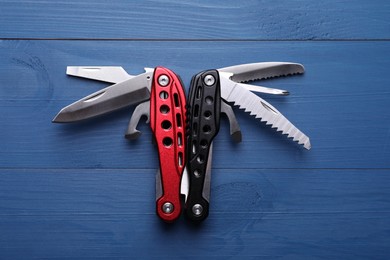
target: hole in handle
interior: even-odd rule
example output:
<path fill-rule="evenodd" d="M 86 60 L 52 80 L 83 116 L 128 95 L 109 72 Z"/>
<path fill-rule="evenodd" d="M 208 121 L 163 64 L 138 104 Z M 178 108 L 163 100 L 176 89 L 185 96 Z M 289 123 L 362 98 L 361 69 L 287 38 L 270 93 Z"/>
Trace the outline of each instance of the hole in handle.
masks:
<path fill-rule="evenodd" d="M 176 122 L 178 127 L 182 127 L 181 116 L 180 112 L 179 114 L 178 112 L 176 115 Z"/>

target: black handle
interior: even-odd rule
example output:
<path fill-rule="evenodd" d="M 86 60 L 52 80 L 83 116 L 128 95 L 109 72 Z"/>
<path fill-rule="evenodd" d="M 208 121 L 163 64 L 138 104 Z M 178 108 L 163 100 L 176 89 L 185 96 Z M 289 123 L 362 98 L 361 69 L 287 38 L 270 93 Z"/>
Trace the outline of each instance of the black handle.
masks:
<path fill-rule="evenodd" d="M 192 78 L 187 107 L 187 125 L 188 129 L 187 134 L 187 167 L 189 175 L 189 191 L 186 203 L 186 214 L 188 218 L 196 222 L 201 221 L 208 217 L 209 209 L 209 198 L 210 182 L 205 180 L 211 176 L 205 176 L 210 173 L 207 169 L 209 154 L 212 141 L 219 131 L 221 106 L 220 89 L 220 83 L 218 71 L 214 70 L 207 70 L 199 73 Z"/>

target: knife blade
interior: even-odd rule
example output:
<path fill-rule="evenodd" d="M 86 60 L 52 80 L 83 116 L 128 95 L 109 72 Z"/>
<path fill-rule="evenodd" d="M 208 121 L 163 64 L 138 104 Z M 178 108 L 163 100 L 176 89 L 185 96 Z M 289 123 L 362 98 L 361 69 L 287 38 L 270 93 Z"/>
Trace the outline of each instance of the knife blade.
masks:
<path fill-rule="evenodd" d="M 78 121 L 95 117 L 116 110 L 126 107 L 130 105 L 145 101 L 150 99 L 151 80 L 153 75 L 153 70 L 151 70 L 131 78 L 98 91 L 63 108 L 56 116 L 53 120 L 53 122 L 60 123 Z"/>
<path fill-rule="evenodd" d="M 110 83 L 117 83 L 122 82 L 135 76 L 129 75 L 122 67 L 118 66 L 68 66 L 66 72 L 67 75 L 95 80 L 102 81 Z"/>

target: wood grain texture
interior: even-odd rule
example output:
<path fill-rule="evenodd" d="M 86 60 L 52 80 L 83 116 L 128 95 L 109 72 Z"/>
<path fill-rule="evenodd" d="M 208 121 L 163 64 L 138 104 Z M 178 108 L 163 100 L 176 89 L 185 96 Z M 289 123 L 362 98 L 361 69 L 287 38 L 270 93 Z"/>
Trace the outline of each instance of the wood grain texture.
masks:
<path fill-rule="evenodd" d="M 313 149 L 308 152 L 278 133 L 241 111 L 235 110 L 243 132 L 243 142 L 235 145 L 230 139 L 225 119 L 215 143 L 214 168 L 258 168 L 389 168 L 390 142 L 389 122 L 390 79 L 387 75 L 390 46 L 388 42 L 308 42 L 304 43 L 298 42 L 227 42 L 223 43 L 205 42 L 125 42 L 21 41 L 3 41 L 1 45 L 0 80 L 2 86 L 0 94 L 1 106 L 0 120 L 5 123 L 0 126 L 2 147 L 0 161 L 3 168 L 155 168 L 158 164 L 155 149 L 150 142 L 152 133 L 147 125 L 141 124 L 143 135 L 137 142 L 128 142 L 123 135 L 132 112 L 132 108 L 84 123 L 65 125 L 52 125 L 51 120 L 61 108 L 107 85 L 65 75 L 66 65 L 122 65 L 131 73 L 140 73 L 143 66 L 163 65 L 179 73 L 188 88 L 192 75 L 206 68 L 213 68 L 262 60 L 267 61 L 294 61 L 303 63 L 307 67 L 305 75 L 262 81 L 262 85 L 290 90 L 291 95 L 286 97 L 263 96 L 311 138 Z"/>
<path fill-rule="evenodd" d="M 184 1 L 172 0 L 168 1 L 154 0 L 145 1 L 101 0 L 73 1 L 6 1 L 2 0 L 0 4 L 0 38 L 56 38 L 101 39 L 107 38 L 118 39 L 255 39 L 260 40 L 299 39 L 390 39 L 390 4 L 387 0 L 373 1 L 344 1 L 339 0 L 317 1 L 300 0 L 296 1 L 260 1 L 254 0 L 236 1 L 232 0 L 226 1 Z"/>
<path fill-rule="evenodd" d="M 340 0 L 318 1 L 176 1 L 121 1 L 117 0 L 53 1 L 0 1 L 0 259 L 143 259 L 147 258 L 200 259 L 387 259 L 390 254 L 390 161 L 390 77 L 388 71 L 390 64 L 390 4 L 386 1 L 348 1 Z M 305 75 L 263 81 L 256 84 L 289 90 L 292 95 L 285 97 L 263 96 L 312 139 L 312 151 L 305 150 L 243 112 L 234 109 L 243 133 L 243 143 L 236 145 L 230 140 L 227 121 L 222 119 L 221 130 L 215 141 L 211 193 L 210 216 L 201 226 L 191 226 L 183 217 L 173 225 L 163 224 L 155 214 L 155 175 L 158 164 L 156 148 L 152 146 L 149 126 L 141 123 L 140 130 L 144 133 L 137 142 L 128 142 L 123 135 L 134 106 L 84 123 L 65 125 L 52 124 L 51 120 L 62 107 L 105 86 L 107 84 L 65 76 L 67 65 L 108 65 L 123 66 L 129 73 L 138 74 L 145 67 L 166 66 L 180 75 L 188 88 L 191 76 L 202 70 L 258 61 L 291 61 L 305 64 Z"/>
<path fill-rule="evenodd" d="M 191 226 L 183 217 L 175 225 L 166 226 L 154 215 L 154 170 L 97 170 L 66 169 L 62 170 L 2 170 L 0 172 L 0 198 L 2 202 L 0 217 L 0 258 L 9 259 L 28 254 L 29 258 L 120 259 L 132 256 L 138 258 L 161 258 L 161 253 L 167 258 L 184 258 L 196 259 L 205 257 L 230 258 L 272 258 L 315 259 L 354 258 L 385 259 L 390 252 L 388 245 L 390 241 L 388 234 L 390 230 L 389 217 L 390 192 L 388 185 L 390 178 L 390 170 L 377 170 L 373 176 L 372 170 L 246 170 L 240 173 L 230 169 L 216 169 L 213 174 L 210 216 L 200 227 Z"/>

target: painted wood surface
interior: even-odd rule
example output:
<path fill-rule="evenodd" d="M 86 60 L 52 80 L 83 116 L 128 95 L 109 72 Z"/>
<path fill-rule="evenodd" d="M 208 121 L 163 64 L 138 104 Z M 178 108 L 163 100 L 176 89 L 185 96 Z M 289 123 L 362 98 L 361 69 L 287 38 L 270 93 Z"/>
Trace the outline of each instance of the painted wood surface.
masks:
<path fill-rule="evenodd" d="M 241 63 L 260 61 L 297 61 L 307 66 L 305 75 L 261 81 L 265 86 L 289 89 L 291 96 L 281 97 L 263 96 L 312 139 L 313 150 L 307 151 L 237 108 L 236 113 L 243 132 L 243 142 L 235 145 L 230 139 L 226 120 L 215 142 L 214 168 L 377 168 L 388 169 L 390 164 L 389 128 L 390 116 L 388 112 L 390 95 L 389 85 L 390 81 L 386 74 L 389 67 L 390 46 L 388 42 L 375 43 L 375 49 L 372 42 L 304 42 L 271 42 L 267 43 L 247 42 L 195 42 L 129 42 L 17 41 L 2 41 L 1 46 L 1 92 L 3 132 L 1 164 L 8 168 L 154 168 L 158 165 L 155 149 L 151 143 L 151 131 L 147 125 L 141 124 L 143 135 L 140 140 L 133 142 L 125 140 L 123 135 L 134 107 L 88 122 L 69 125 L 52 125 L 51 120 L 61 108 L 107 85 L 106 84 L 72 77 L 65 75 L 66 65 L 121 65 L 134 74 L 142 72 L 144 66 L 164 65 L 180 74 L 188 88 L 192 74 L 207 68 L 216 68 Z M 362 153 L 368 159 L 362 160 Z"/>
<path fill-rule="evenodd" d="M 301 1 L 227 1 L 210 3 L 205 1 L 0 1 L 0 155 L 0 259 L 56 258 L 81 259 L 177 258 L 316 259 L 387 259 L 390 253 L 390 161 L 390 97 L 389 54 L 390 10 L 388 1 Z M 312 139 L 312 150 L 308 151 L 241 111 L 234 109 L 243 133 L 243 143 L 235 144 L 230 140 L 227 121 L 223 119 L 220 133 L 215 141 L 210 216 L 201 226 L 192 226 L 183 218 L 173 225 L 163 224 L 155 214 L 154 181 L 158 161 L 149 126 L 141 123 L 140 130 L 144 133 L 137 142 L 128 142 L 123 135 L 134 106 L 84 123 L 65 125 L 52 124 L 51 120 L 62 107 L 105 86 L 107 84 L 66 76 L 65 71 L 67 65 L 108 65 L 123 66 L 129 73 L 137 74 L 143 71 L 143 67 L 165 66 L 180 74 L 188 89 L 191 76 L 202 70 L 258 61 L 292 61 L 305 64 L 305 75 L 261 81 L 255 84 L 290 90 L 291 95 L 286 97 L 263 96 Z"/>
<path fill-rule="evenodd" d="M 52 258 L 93 259 L 122 259 L 151 257 L 155 258 L 196 259 L 211 257 L 222 259 L 231 258 L 257 259 L 261 258 L 310 259 L 386 259 L 390 253 L 388 245 L 390 191 L 388 187 L 390 176 L 387 170 L 304 170 L 277 170 L 247 169 L 239 172 L 229 169 L 214 169 L 210 217 L 200 226 L 194 227 L 182 218 L 173 225 L 163 224 L 154 213 L 154 170 L 142 169 L 57 169 L 13 170 L 1 169 L 0 174 L 2 181 L 0 192 L 2 200 L 2 212 L 0 216 L 0 256 L 4 259 L 35 257 L 39 259 Z"/>
<path fill-rule="evenodd" d="M 159 0 L 135 1 L 112 0 L 58 1 L 41 1 L 12 0 L 1 1 L 0 16 L 0 38 L 59 38 L 104 39 L 108 38 L 123 39 L 264 39 L 269 40 L 292 39 L 388 39 L 390 35 L 390 4 L 387 0 L 371 1 L 355 0 L 351 2 L 343 0 L 312 1 L 305 0 L 289 1 L 283 0 L 269 1 L 261 0 L 195 1 L 187 0 L 183 1 L 175 0 L 163 1 Z"/>

